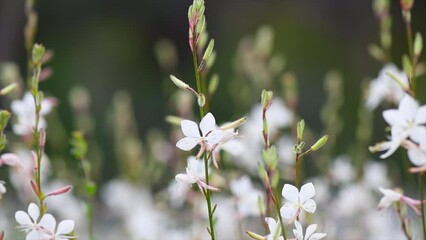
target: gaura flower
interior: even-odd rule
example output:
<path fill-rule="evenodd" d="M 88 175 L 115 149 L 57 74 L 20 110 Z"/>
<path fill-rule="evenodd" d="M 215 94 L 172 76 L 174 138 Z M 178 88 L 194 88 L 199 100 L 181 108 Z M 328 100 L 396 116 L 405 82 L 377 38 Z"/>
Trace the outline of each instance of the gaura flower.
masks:
<path fill-rule="evenodd" d="M 215 118 L 211 113 L 207 113 L 203 118 L 200 123 L 199 127 L 195 122 L 188 120 L 183 120 L 181 123 L 181 128 L 183 133 L 185 137 L 179 140 L 176 145 L 179 148 L 185 151 L 188 151 L 192 149 L 198 144 L 200 144 L 201 148 L 200 154 L 207 148 L 210 149 L 215 145 L 219 143 L 225 135 L 226 135 L 224 131 L 217 128 Z M 202 134 L 200 134 L 200 129 Z"/>
<path fill-rule="evenodd" d="M 419 211 L 418 207 L 421 203 L 421 201 L 405 196 L 402 192 L 389 189 L 381 188 L 380 186 L 379 191 L 384 195 L 381 199 L 378 205 L 378 210 L 382 211 L 386 209 L 393 204 L 393 203 L 398 202 L 404 203 L 411 207 L 417 215 L 421 215 L 420 211 Z"/>
<path fill-rule="evenodd" d="M 205 177 L 205 168 L 204 161 L 200 160 L 198 160 L 194 157 L 192 156 L 188 158 L 188 161 L 186 169 L 186 174 L 180 174 L 176 175 L 175 179 L 179 182 L 181 182 L 189 184 L 197 184 L 200 189 L 200 190 L 205 189 L 209 189 L 214 191 L 218 191 L 219 189 L 206 184 L 204 181 Z"/>
<path fill-rule="evenodd" d="M 266 217 L 265 220 L 268 226 L 270 232 L 271 233 L 266 236 L 266 240 L 284 240 L 283 236 L 281 236 L 281 227 L 279 221 L 275 221 L 275 219 L 268 217 Z"/>
<path fill-rule="evenodd" d="M 282 217 L 286 219 L 290 219 L 290 222 L 297 218 L 301 211 L 303 210 L 307 212 L 311 213 L 315 212 L 316 208 L 316 202 L 312 199 L 315 195 L 315 189 L 312 183 L 307 183 L 302 186 L 300 191 L 294 186 L 290 184 L 285 184 L 282 190 L 282 194 L 284 198 L 288 200 L 280 210 Z"/>
<path fill-rule="evenodd" d="M 303 229 L 301 224 L 297 221 L 295 221 L 295 225 L 296 229 L 293 229 L 293 232 L 297 240 L 318 240 L 324 238 L 326 235 L 326 233 L 315 233 L 315 232 L 317 228 L 317 224 L 312 224 L 307 227 L 305 236 L 303 233 Z"/>
<path fill-rule="evenodd" d="M 27 135 L 32 133 L 35 125 L 36 116 L 34 99 L 30 92 L 26 92 L 24 95 L 22 100 L 14 100 L 11 104 L 11 109 L 13 113 L 17 116 L 17 122 L 13 126 L 13 130 L 15 134 L 23 136 Z M 51 112 L 52 108 L 56 105 L 56 98 L 44 98 L 41 104 L 40 119 L 39 118 L 38 131 L 42 128 L 45 129 L 47 125 L 46 121 L 44 118 L 44 116 Z"/>
<path fill-rule="evenodd" d="M 415 142 L 419 142 L 423 140 L 426 133 L 426 127 L 423 125 L 426 124 L 426 105 L 419 107 L 419 104 L 409 95 L 407 93 L 400 103 L 398 109 L 391 109 L 383 111 L 383 116 L 385 120 L 391 127 L 391 137 L 389 141 L 381 143 L 375 146 L 370 148 L 370 151 L 381 151 L 388 150 L 379 157 L 383 158 L 387 158 L 395 152 L 405 139 L 409 138 Z"/>

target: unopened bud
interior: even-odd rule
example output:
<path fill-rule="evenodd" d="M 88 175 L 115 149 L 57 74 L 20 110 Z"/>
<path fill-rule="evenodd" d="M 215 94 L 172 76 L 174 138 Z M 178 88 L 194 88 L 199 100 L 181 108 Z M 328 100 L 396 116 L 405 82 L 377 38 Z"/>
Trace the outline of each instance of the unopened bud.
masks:
<path fill-rule="evenodd" d="M 34 180 L 30 180 L 30 184 L 32 189 L 36 195 L 37 196 L 39 196 L 39 189 L 37 185 Z"/>
<path fill-rule="evenodd" d="M 413 67 L 411 63 L 410 59 L 407 55 L 403 55 L 402 60 L 403 68 L 407 76 L 412 76 L 413 71 Z"/>
<path fill-rule="evenodd" d="M 176 126 L 180 126 L 182 121 L 185 120 L 179 117 L 175 116 L 168 115 L 170 116 L 166 116 L 165 120 L 169 123 Z"/>
<path fill-rule="evenodd" d="M 216 91 L 218 87 L 219 81 L 219 76 L 216 74 L 214 74 L 210 80 L 209 83 L 208 87 L 208 91 L 209 95 L 213 95 Z"/>
<path fill-rule="evenodd" d="M 11 113 L 5 110 L 1 110 L 0 113 L 0 131 L 3 131 L 7 125 L 9 118 L 10 120 Z"/>
<path fill-rule="evenodd" d="M 214 39 L 211 39 L 205 51 L 203 56 L 203 60 L 206 61 L 208 59 L 209 59 L 210 56 L 214 48 Z"/>
<path fill-rule="evenodd" d="M 32 52 L 32 58 L 33 62 L 37 64 L 41 64 L 45 51 L 45 47 L 43 45 L 39 44 L 34 44 Z"/>
<path fill-rule="evenodd" d="M 328 135 L 326 135 L 324 136 L 318 140 L 315 144 L 311 146 L 311 150 L 313 151 L 317 151 L 320 148 L 326 143 L 328 139 Z"/>
<path fill-rule="evenodd" d="M 39 134 L 39 145 L 41 149 L 44 149 L 45 145 L 46 137 L 46 133 L 44 129 L 42 128 L 41 127 Z"/>
<path fill-rule="evenodd" d="M 38 167 L 38 159 L 37 154 L 33 151 L 31 151 L 31 155 L 33 164 L 34 171 L 36 174 Z"/>
<path fill-rule="evenodd" d="M 263 109 L 265 109 L 265 110 L 269 108 L 272 103 L 273 93 L 272 91 L 266 91 L 265 88 L 262 92 L 261 96 L 261 100 Z"/>
<path fill-rule="evenodd" d="M 170 78 L 175 85 L 180 88 L 185 90 L 189 89 L 189 85 L 185 83 L 179 79 L 172 75 L 170 75 Z"/>
<path fill-rule="evenodd" d="M 239 119 L 232 122 L 221 127 L 220 129 L 224 131 L 237 128 L 242 125 L 242 124 L 246 122 L 247 118 L 245 117 L 243 117 Z"/>
<path fill-rule="evenodd" d="M 255 233 L 250 231 L 246 231 L 247 236 L 255 240 L 266 240 L 266 238 Z"/>
<path fill-rule="evenodd" d="M 55 196 L 63 194 L 69 192 L 72 188 L 72 186 L 70 185 L 63 187 L 56 190 L 50 193 L 49 193 L 44 197 L 46 198 L 50 196 Z"/>
<path fill-rule="evenodd" d="M 414 0 L 400 0 L 400 4 L 403 11 L 407 11 L 407 12 L 411 10 L 414 3 Z"/>
<path fill-rule="evenodd" d="M 303 138 L 303 134 L 305 126 L 305 122 L 303 119 L 299 121 L 297 125 L 297 139 L 302 140 Z"/>
<path fill-rule="evenodd" d="M 0 90 L 0 95 L 5 95 L 9 93 L 15 89 L 17 88 L 17 83 L 12 83 Z"/>
<path fill-rule="evenodd" d="M 5 235 L 3 230 L 2 232 L 1 230 L 0 235 L 0 240 L 4 240 Z"/>
<path fill-rule="evenodd" d="M 418 57 L 419 56 L 420 56 L 423 46 L 423 42 L 422 37 L 420 33 L 416 33 L 414 43 L 414 55 Z"/>
<path fill-rule="evenodd" d="M 205 97 L 201 92 L 198 96 L 198 97 L 197 101 L 199 106 L 202 107 L 204 106 L 206 101 Z"/>
<path fill-rule="evenodd" d="M 204 29 L 205 25 L 205 16 L 203 15 L 204 16 L 200 16 L 196 26 L 196 30 L 195 28 L 197 35 L 198 35 L 202 33 Z"/>

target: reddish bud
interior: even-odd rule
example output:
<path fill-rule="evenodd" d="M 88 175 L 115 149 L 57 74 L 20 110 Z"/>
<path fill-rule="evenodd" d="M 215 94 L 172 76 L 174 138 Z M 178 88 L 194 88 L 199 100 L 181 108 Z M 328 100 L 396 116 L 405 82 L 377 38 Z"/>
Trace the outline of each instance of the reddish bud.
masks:
<path fill-rule="evenodd" d="M 50 68 L 43 68 L 40 73 L 39 80 L 41 81 L 45 80 L 51 76 L 53 72 L 54 71 Z"/>
<path fill-rule="evenodd" d="M 0 240 L 4 240 L 5 235 L 3 230 L 2 232 L 1 230 L 0 235 Z"/>
<path fill-rule="evenodd" d="M 39 145 L 41 149 L 44 149 L 45 145 L 46 137 L 46 133 L 44 129 L 42 128 L 40 129 L 39 140 Z"/>
<path fill-rule="evenodd" d="M 37 172 L 38 166 L 38 159 L 37 154 L 33 151 L 31 151 L 32 161 L 33 161 L 34 171 Z"/>
<path fill-rule="evenodd" d="M 400 0 L 400 3 L 402 10 L 407 12 L 411 11 L 412 7 L 414 3 L 414 0 Z"/>
<path fill-rule="evenodd" d="M 60 195 L 68 192 L 72 189 L 72 186 L 70 185 L 63 187 L 56 190 L 52 192 L 47 194 L 45 197 Z"/>
<path fill-rule="evenodd" d="M 31 179 L 30 183 L 33 190 L 37 197 L 38 195 L 39 197 L 39 189 L 36 183 L 32 180 Z"/>

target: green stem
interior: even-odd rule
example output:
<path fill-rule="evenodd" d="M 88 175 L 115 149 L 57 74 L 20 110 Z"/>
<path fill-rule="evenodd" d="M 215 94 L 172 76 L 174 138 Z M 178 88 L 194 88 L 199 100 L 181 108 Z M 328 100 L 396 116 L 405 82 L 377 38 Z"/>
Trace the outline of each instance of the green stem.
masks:
<path fill-rule="evenodd" d="M 422 176 L 423 178 L 423 173 L 419 173 L 418 177 L 419 183 L 419 187 L 420 199 L 421 203 L 420 205 L 421 209 L 421 213 L 422 225 L 424 239 L 426 239 L 426 226 L 425 219 L 424 202 L 424 196 L 423 181 Z"/>
<path fill-rule="evenodd" d="M 278 196 L 275 196 L 274 200 L 274 204 L 276 208 L 276 212 L 277 211 L 280 224 L 283 238 L 285 239 L 283 240 L 287 240 L 286 235 L 285 228 L 282 217 L 280 211 L 279 201 L 278 203 L 277 199 L 279 199 Z"/>
<path fill-rule="evenodd" d="M 211 240 L 215 240 L 214 221 L 213 217 L 214 213 L 211 203 L 211 191 L 208 189 L 204 189 L 204 193 L 206 200 L 208 211 L 209 220 L 209 224 L 210 228 L 209 231 L 211 238 Z M 196 79 L 197 89 L 199 95 L 202 94 L 206 96 L 203 91 L 202 82 L 202 81 L 199 70 L 198 69 L 198 60 L 196 52 L 197 46 L 195 40 L 193 44 L 194 48 L 192 54 L 194 67 L 194 71 Z M 207 185 L 209 185 L 209 170 L 208 163 L 209 157 L 206 156 L 206 154 L 202 154 L 204 155 L 205 175 L 205 180 Z M 201 120 L 203 118 L 205 114 L 204 110 L 208 111 L 207 106 L 208 106 L 207 101 L 208 101 L 206 98 L 206 102 L 204 106 L 199 106 L 200 116 Z"/>

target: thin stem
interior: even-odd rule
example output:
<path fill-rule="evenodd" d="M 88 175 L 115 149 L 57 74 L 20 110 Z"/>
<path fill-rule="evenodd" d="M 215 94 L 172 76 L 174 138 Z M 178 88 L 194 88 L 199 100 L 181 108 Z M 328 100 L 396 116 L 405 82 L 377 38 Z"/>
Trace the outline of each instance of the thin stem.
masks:
<path fill-rule="evenodd" d="M 398 202 L 396 204 L 396 208 L 398 215 L 400 219 L 401 228 L 403 232 L 403 233 L 407 239 L 407 240 L 411 240 L 412 239 L 408 230 L 408 227 L 406 221 L 405 215 L 402 213 L 401 204 L 402 203 Z"/>
<path fill-rule="evenodd" d="M 194 68 L 195 75 L 196 79 L 197 91 L 199 95 L 201 94 L 205 95 L 203 93 L 203 91 L 200 73 L 198 70 L 198 61 L 196 51 L 195 49 L 192 53 Z M 200 112 L 200 116 L 201 118 L 204 117 L 205 113 L 204 114 L 204 109 L 201 105 L 199 108 Z M 194 45 L 195 47 L 195 44 Z"/>
<path fill-rule="evenodd" d="M 216 239 L 215 238 L 214 224 L 213 213 L 211 205 L 211 192 L 209 189 L 205 189 L 205 196 L 207 204 L 209 220 L 210 229 L 209 232 L 212 240 Z M 206 184 L 209 185 L 209 176 L 208 159 L 205 155 L 204 159 Z"/>
<path fill-rule="evenodd" d="M 418 177 L 419 183 L 419 189 L 420 197 L 421 205 L 420 203 L 421 210 L 422 226 L 424 239 L 426 239 L 426 225 L 425 220 L 424 203 L 424 196 L 423 181 L 422 176 L 423 178 L 423 173 L 419 173 Z"/>
<path fill-rule="evenodd" d="M 277 212 L 281 228 L 282 234 L 282 235 L 284 238 L 284 240 L 287 240 L 286 235 L 285 228 L 282 217 L 280 211 L 279 201 L 278 203 L 277 199 L 279 199 L 277 195 L 275 193 L 275 197 L 272 198 Z"/>

